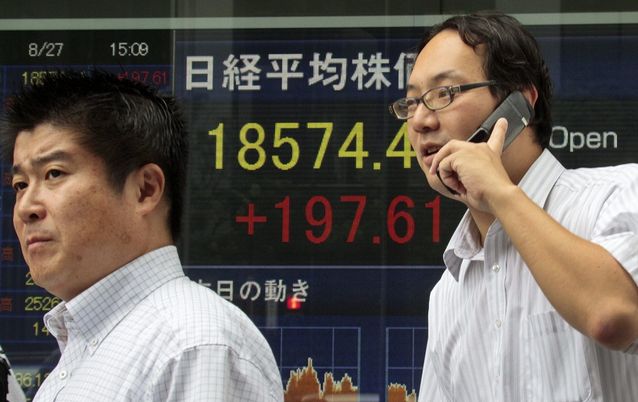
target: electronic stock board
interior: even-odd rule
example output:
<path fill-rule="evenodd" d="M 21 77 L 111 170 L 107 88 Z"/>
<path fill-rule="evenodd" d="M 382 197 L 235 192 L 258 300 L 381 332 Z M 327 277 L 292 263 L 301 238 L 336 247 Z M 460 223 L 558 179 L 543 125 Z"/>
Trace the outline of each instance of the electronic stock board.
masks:
<path fill-rule="evenodd" d="M 0 30 L 0 99 L 4 99 L 18 88 L 38 81 L 47 71 L 101 69 L 157 87 L 161 92 L 175 96 L 185 112 L 191 143 L 183 236 L 178 246 L 187 275 L 239 306 L 255 321 L 270 343 L 280 368 L 287 401 L 298 401 L 304 393 L 320 393 L 329 387 L 357 395 L 363 401 L 410 401 L 416 399 L 427 338 L 427 304 L 429 292 L 443 272 L 441 254 L 465 209 L 428 188 L 406 137 L 406 125 L 388 114 L 386 105 L 403 94 L 425 26 L 306 27 L 302 26 L 163 28 L 139 29 L 132 24 L 115 29 Z M 636 114 L 638 110 L 638 23 L 550 25 L 539 19 L 529 26 L 541 45 L 555 85 L 554 126 L 550 148 L 568 168 L 635 162 L 638 149 Z M 31 397 L 58 360 L 57 344 L 42 323 L 42 316 L 61 301 L 35 285 L 29 276 L 12 225 L 13 190 L 10 185 L 10 167 L 2 165 L 0 201 L 0 343 L 11 358 L 21 384 Z"/>

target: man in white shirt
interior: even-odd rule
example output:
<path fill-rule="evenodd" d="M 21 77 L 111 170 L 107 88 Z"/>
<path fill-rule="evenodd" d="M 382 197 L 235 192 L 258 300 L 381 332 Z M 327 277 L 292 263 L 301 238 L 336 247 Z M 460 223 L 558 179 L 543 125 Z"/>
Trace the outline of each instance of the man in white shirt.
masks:
<path fill-rule="evenodd" d="M 44 316 L 46 326 L 56 338 L 62 353 L 58 364 L 43 383 L 34 400 L 40 401 L 283 401 L 282 381 L 271 349 L 255 325 L 240 310 L 210 290 L 189 280 L 184 274 L 174 243 L 179 236 L 188 148 L 187 133 L 174 99 L 158 95 L 147 86 L 98 71 L 87 74 L 69 71 L 50 75 L 10 99 L 1 139 L 4 158 L 12 162 L 12 185 L 16 193 L 13 222 L 33 281 L 64 301 Z"/>
<path fill-rule="evenodd" d="M 514 18 L 498 13 L 481 13 L 474 15 L 453 17 L 434 27 L 422 45 L 409 80 L 407 97 L 392 104 L 396 116 L 408 121 L 409 138 L 429 185 L 440 193 L 469 207 L 444 253 L 445 272 L 431 293 L 428 315 L 428 339 L 419 401 L 638 401 L 638 234 L 638 164 L 606 168 L 567 170 L 546 149 L 551 133 L 550 103 L 552 83 L 535 39 Z M 473 143 L 466 140 L 511 92 L 519 90 L 534 109 L 534 117 L 505 150 L 507 120 L 499 119 L 486 143 Z"/>
<path fill-rule="evenodd" d="M 26 400 L 25 396 L 19 384 L 16 379 L 9 363 L 9 361 L 2 348 L 0 345 L 0 402 L 25 402 Z"/>

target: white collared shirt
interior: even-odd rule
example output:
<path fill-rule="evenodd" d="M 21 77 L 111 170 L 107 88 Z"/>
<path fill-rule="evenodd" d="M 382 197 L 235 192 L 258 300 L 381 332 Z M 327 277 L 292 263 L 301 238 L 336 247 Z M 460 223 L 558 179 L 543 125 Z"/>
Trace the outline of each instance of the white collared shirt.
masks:
<path fill-rule="evenodd" d="M 488 230 L 483 249 L 478 242 L 478 232 L 467 212 L 456 230 L 444 254 L 446 269 L 431 294 L 428 315 L 428 341 L 419 398 L 420 402 L 457 401 L 638 401 L 638 342 L 624 352 L 613 351 L 603 347 L 570 326 L 554 309 L 541 291 L 521 257 L 497 220 Z M 634 279 L 638 281 L 638 164 L 603 168 L 566 170 L 546 149 L 518 185 L 529 197 L 568 230 L 603 247 L 613 255 Z"/>
<path fill-rule="evenodd" d="M 0 402 L 5 400 L 4 398 L 9 402 L 25 402 L 26 400 L 24 393 L 16 379 L 12 370 L 8 359 L 0 345 L 0 365 L 3 365 L 0 368 L 0 372 L 5 373 L 5 369 L 8 369 L 8 373 L 6 373 L 6 378 L 0 378 L 0 382 L 2 385 L 0 387 L 4 392 L 5 385 L 8 392 L 6 395 L 0 395 Z"/>
<path fill-rule="evenodd" d="M 66 402 L 159 401 L 283 401 L 283 389 L 280 374 L 269 345 L 250 319 L 239 309 L 210 290 L 191 281 L 184 274 L 175 247 L 169 245 L 142 256 L 111 274 L 68 302 L 61 303 L 45 315 L 45 324 L 58 341 L 62 354 L 60 361 L 41 386 L 34 400 L 40 402 L 62 401 Z"/>

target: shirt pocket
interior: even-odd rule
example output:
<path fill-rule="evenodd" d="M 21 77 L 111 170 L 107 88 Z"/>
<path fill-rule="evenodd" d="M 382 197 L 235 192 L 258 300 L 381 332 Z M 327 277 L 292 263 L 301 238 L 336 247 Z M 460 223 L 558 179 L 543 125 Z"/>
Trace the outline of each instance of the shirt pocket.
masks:
<path fill-rule="evenodd" d="M 587 401 L 591 398 L 592 390 L 588 366 L 592 361 L 592 351 L 588 342 L 583 342 L 583 336 L 562 319 L 558 313 L 554 311 L 530 316 L 523 322 L 523 370 L 524 376 L 522 380 L 524 396 L 524 401 L 557 401 L 564 402 Z"/>

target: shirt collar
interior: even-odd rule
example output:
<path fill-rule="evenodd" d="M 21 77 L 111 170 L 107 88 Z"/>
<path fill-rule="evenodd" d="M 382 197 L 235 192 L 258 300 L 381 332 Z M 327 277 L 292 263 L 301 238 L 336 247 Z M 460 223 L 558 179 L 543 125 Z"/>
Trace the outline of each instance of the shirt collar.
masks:
<path fill-rule="evenodd" d="M 463 260 L 482 258 L 479 232 L 468 210 L 462 218 L 444 252 L 443 259 L 446 267 L 458 282 L 461 275 L 461 268 Z M 534 203 L 543 208 L 551 190 L 565 169 L 559 161 L 553 156 L 549 150 L 545 149 L 528 170 L 518 185 Z M 490 228 L 490 232 L 501 225 L 496 221 Z"/>
<path fill-rule="evenodd" d="M 175 246 L 166 246 L 143 255 L 118 269 L 93 285 L 68 302 L 62 302 L 44 316 L 44 322 L 63 348 L 69 323 L 72 320 L 72 326 L 86 341 L 93 340 L 100 342 L 115 326 L 124 317 L 143 299 L 161 285 L 173 279 L 184 276 L 183 270 Z M 58 335 L 63 336 L 61 340 Z"/>

